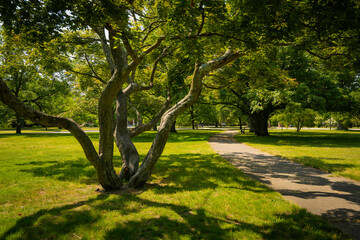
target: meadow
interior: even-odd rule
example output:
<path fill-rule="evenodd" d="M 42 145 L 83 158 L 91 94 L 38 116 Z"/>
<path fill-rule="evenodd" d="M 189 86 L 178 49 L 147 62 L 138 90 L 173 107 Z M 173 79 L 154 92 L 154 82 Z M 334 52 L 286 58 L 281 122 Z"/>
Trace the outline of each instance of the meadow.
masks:
<path fill-rule="evenodd" d="M 103 192 L 97 181 L 95 171 L 85 158 L 80 146 L 70 134 L 64 133 L 53 134 L 27 133 L 20 135 L 1 133 L 0 141 L 0 239 L 347 239 L 347 237 L 321 217 L 315 216 L 283 199 L 280 194 L 249 178 L 215 153 L 207 142 L 210 136 L 219 131 L 198 130 L 196 131 L 180 131 L 171 135 L 164 151 L 148 184 L 142 189 L 130 191 Z M 147 132 L 133 139 L 141 155 L 145 155 L 155 133 Z M 95 144 L 99 137 L 98 133 L 88 133 Z M 118 151 L 115 158 L 115 165 L 120 166 L 120 159 Z M 241 136 L 241 141 L 252 136 Z"/>

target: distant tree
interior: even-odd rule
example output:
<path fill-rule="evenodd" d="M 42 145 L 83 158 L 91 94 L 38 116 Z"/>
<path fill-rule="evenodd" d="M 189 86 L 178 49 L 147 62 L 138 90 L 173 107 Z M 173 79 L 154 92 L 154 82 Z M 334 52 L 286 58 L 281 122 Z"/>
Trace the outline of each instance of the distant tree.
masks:
<path fill-rule="evenodd" d="M 213 101 L 217 103 L 236 107 L 242 113 L 236 114 L 240 116 L 245 114 L 252 128 L 253 127 L 256 135 L 261 136 L 268 136 L 268 121 L 271 114 L 277 109 L 285 107 L 291 93 L 289 89 L 295 85 L 295 79 L 289 77 L 286 71 L 282 69 L 281 62 L 278 57 L 281 53 L 281 49 L 277 48 L 269 48 L 252 54 L 236 61 L 236 64 L 231 67 L 210 76 L 210 81 L 220 86 L 225 86 L 215 91 Z"/>
<path fill-rule="evenodd" d="M 288 126 L 292 125 L 296 127 L 296 131 L 299 132 L 302 128 L 302 127 L 306 126 L 310 127 L 315 125 L 314 123 L 316 115 L 315 111 L 311 109 L 301 108 L 301 104 L 295 103 L 291 104 L 289 104 L 286 108 L 280 111 L 272 117 L 272 120 L 275 120 L 283 125 Z"/>

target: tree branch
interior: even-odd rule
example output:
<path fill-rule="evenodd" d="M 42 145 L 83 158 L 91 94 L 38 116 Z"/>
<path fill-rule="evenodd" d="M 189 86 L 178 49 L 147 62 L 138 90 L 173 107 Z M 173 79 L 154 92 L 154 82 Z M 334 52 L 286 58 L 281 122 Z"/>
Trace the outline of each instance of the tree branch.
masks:
<path fill-rule="evenodd" d="M 144 58 L 147 54 L 151 52 L 155 49 L 159 47 L 159 45 L 163 42 L 161 41 L 165 40 L 165 36 L 161 36 L 163 37 L 159 37 L 156 43 L 152 45 L 140 55 L 140 60 Z"/>
<path fill-rule="evenodd" d="M 101 83 L 106 84 L 106 81 L 105 81 L 99 77 L 97 76 L 91 75 L 93 74 L 85 73 L 81 72 L 73 70 L 74 69 L 66 69 L 69 71 L 73 73 L 78 74 L 85 76 L 91 77 L 96 79 L 100 81 Z"/>
<path fill-rule="evenodd" d="M 105 53 L 106 59 L 110 67 L 112 74 L 115 70 L 115 63 L 113 58 L 112 55 L 111 51 L 107 42 L 104 30 L 104 28 L 100 27 L 95 27 L 93 26 L 92 28 L 96 34 L 100 37 L 101 42 L 104 53 Z"/>
<path fill-rule="evenodd" d="M 153 83 L 157 67 L 158 62 L 172 51 L 168 51 L 170 47 L 171 46 L 167 46 L 162 52 L 159 56 L 155 61 L 153 66 L 149 81 L 149 85 L 147 86 L 142 86 L 139 84 L 134 82 L 134 79 L 132 79 L 132 80 L 128 87 L 123 90 L 125 95 L 128 96 L 129 96 L 133 93 L 138 91 L 142 91 L 151 89 L 153 87 Z"/>
<path fill-rule="evenodd" d="M 201 23 L 198 30 L 196 35 L 200 35 L 201 32 L 203 28 L 205 20 L 205 9 L 203 7 L 203 1 L 201 1 L 199 9 L 201 12 L 202 17 L 201 22 Z"/>
<path fill-rule="evenodd" d="M 100 160 L 98 155 L 90 139 L 77 123 L 70 119 L 62 117 L 58 117 L 49 115 L 33 109 L 29 106 L 25 104 L 13 95 L 3 79 L 0 77 L 0 99 L 2 102 L 21 116 L 30 120 L 36 123 L 48 126 L 61 127 L 66 129 L 70 131 L 78 141 L 82 147 L 84 151 L 87 158 L 93 166 L 97 169 L 99 169 Z"/>
<path fill-rule="evenodd" d="M 138 56 L 131 46 L 131 45 L 128 39 L 123 32 L 122 34 L 121 32 L 121 39 L 124 45 L 127 52 L 133 60 L 133 61 L 138 62 L 139 62 L 139 58 Z"/>
<path fill-rule="evenodd" d="M 129 130 L 129 133 L 131 138 L 136 136 L 146 131 L 147 131 L 151 130 L 154 125 L 160 120 L 162 116 L 169 107 L 171 102 L 169 97 L 166 102 L 157 114 L 158 115 L 155 115 L 151 121 L 146 124 L 141 125 Z"/>
<path fill-rule="evenodd" d="M 228 50 L 225 54 L 218 58 L 210 61 L 204 64 L 200 64 L 199 60 L 196 64 L 193 75 L 191 87 L 187 95 L 180 101 L 164 113 L 161 119 L 160 127 L 151 147 L 137 172 L 129 181 L 128 186 L 131 187 L 139 187 L 143 185 L 149 178 L 157 161 L 162 153 L 166 144 L 169 134 L 170 129 L 172 124 L 175 120 L 177 116 L 183 112 L 197 101 L 200 95 L 202 87 L 202 80 L 206 74 L 238 58 L 242 55 L 239 51 L 235 52 Z"/>
<path fill-rule="evenodd" d="M 94 75 L 94 77 L 104 84 L 106 84 L 106 81 L 105 81 L 96 73 L 91 64 L 90 61 L 89 61 L 87 56 L 85 54 L 85 58 L 87 63 L 91 70 Z"/>

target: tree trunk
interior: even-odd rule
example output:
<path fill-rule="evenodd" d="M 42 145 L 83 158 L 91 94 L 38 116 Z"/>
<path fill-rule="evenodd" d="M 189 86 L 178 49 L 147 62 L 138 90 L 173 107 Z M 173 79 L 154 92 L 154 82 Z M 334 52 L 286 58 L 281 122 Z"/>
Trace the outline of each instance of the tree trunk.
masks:
<path fill-rule="evenodd" d="M 242 120 L 240 116 L 239 119 L 239 129 L 242 130 Z"/>
<path fill-rule="evenodd" d="M 170 132 L 177 133 L 176 126 L 176 121 L 174 121 L 171 126 L 170 131 Z"/>
<path fill-rule="evenodd" d="M 302 126 L 301 121 L 302 120 L 298 120 L 298 121 L 296 125 L 297 132 L 300 132 Z"/>
<path fill-rule="evenodd" d="M 268 121 L 269 115 L 265 113 L 253 113 L 249 118 L 253 124 L 254 130 L 256 135 L 259 136 L 269 136 L 268 129 Z"/>
<path fill-rule="evenodd" d="M 194 115 L 193 106 L 191 106 L 190 109 L 190 115 L 191 119 L 192 129 L 195 130 L 195 122 Z"/>
<path fill-rule="evenodd" d="M 118 94 L 116 101 L 116 118 L 115 137 L 115 141 L 121 155 L 122 159 L 122 169 L 120 173 L 119 177 L 121 181 L 125 180 L 128 181 L 135 174 L 138 169 L 139 163 L 139 155 L 137 150 L 130 137 L 129 132 L 127 128 L 127 100 L 122 90 Z"/>
<path fill-rule="evenodd" d="M 130 68 L 125 63 L 123 70 L 115 69 L 111 78 L 107 83 L 101 94 L 98 105 L 99 119 L 99 153 L 97 153 L 90 139 L 77 123 L 70 119 L 48 115 L 39 111 L 37 111 L 26 105 L 13 95 L 3 79 L 0 76 L 0 100 L 22 117 L 32 120 L 33 122 L 47 126 L 60 127 L 69 130 L 75 137 L 81 145 L 86 156 L 96 170 L 99 182 L 105 190 L 116 190 L 121 188 L 122 184 L 120 177 L 116 174 L 113 164 L 114 128 L 114 113 L 112 106 L 114 101 L 120 93 L 120 99 L 122 92 L 122 87 L 128 78 L 131 71 L 136 68 L 138 62 L 133 62 Z M 156 163 L 163 151 L 167 141 L 171 127 L 175 122 L 176 117 L 183 112 L 197 101 L 201 92 L 202 86 L 202 80 L 209 72 L 219 68 L 243 55 L 239 52 L 233 52 L 228 49 L 224 55 L 201 65 L 197 61 L 191 86 L 189 93 L 180 101 L 171 108 L 162 116 L 160 126 L 156 136 L 150 149 L 137 172 L 130 179 L 127 186 L 133 188 L 143 186 L 149 178 L 153 170 Z M 122 65 L 117 57 L 115 65 Z M 124 107 L 121 99 L 120 108 Z M 162 43 L 159 40 L 155 45 Z M 120 143 L 128 140 L 119 140 Z M 119 110 L 119 114 L 124 113 Z M 119 122 L 123 125 L 123 120 Z M 125 128 L 121 125 L 121 129 Z"/>
<path fill-rule="evenodd" d="M 249 128 L 249 132 L 255 132 L 255 126 L 254 128 L 255 125 L 254 120 L 250 117 L 248 117 L 249 121 L 248 122 Z"/>
<path fill-rule="evenodd" d="M 115 71 L 111 79 L 109 80 L 100 97 L 98 105 L 99 127 L 99 152 L 100 162 L 99 169 L 97 172 L 99 181 L 102 186 L 105 190 L 116 190 L 121 188 L 122 182 L 119 177 L 116 173 L 113 164 L 114 136 L 114 118 L 113 103 L 121 89 L 121 83 L 127 79 L 127 74 L 123 75 L 121 72 Z"/>
<path fill-rule="evenodd" d="M 16 113 L 16 134 L 21 134 L 22 124 L 23 126 L 23 120 L 18 113 L 17 115 Z"/>
<path fill-rule="evenodd" d="M 153 126 L 152 130 L 155 131 L 157 131 L 157 124 L 156 122 Z"/>

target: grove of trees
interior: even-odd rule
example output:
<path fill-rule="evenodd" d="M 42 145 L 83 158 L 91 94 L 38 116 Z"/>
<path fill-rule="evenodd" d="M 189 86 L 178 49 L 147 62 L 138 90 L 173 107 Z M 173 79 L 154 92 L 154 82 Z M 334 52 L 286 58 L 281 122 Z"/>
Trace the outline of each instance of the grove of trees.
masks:
<path fill-rule="evenodd" d="M 170 130 L 179 115 L 186 111 L 195 126 L 195 117 L 206 118 L 208 111 L 230 113 L 236 118 L 248 117 L 257 135 L 266 136 L 269 117 L 278 109 L 283 109 L 290 105 L 322 111 L 359 113 L 359 91 L 360 3 L 354 0 L 336 1 L 294 1 L 278 0 L 274 1 L 252 0 L 238 1 L 202 0 L 162 1 L 146 0 L 100 0 L 96 1 L 74 0 L 10 0 L 0 6 L 1 22 L 1 42 L 0 99 L 3 104 L 0 109 L 11 109 L 18 119 L 28 119 L 37 124 L 64 128 L 71 132 L 80 144 L 86 157 L 96 170 L 99 182 L 105 190 L 142 187 L 148 180 L 166 144 Z M 145 158 L 140 161 L 139 154 L 131 138 L 155 127 L 160 120 L 157 133 Z M 82 119 L 99 124 L 99 151 L 80 126 Z M 113 161 L 114 143 L 121 153 L 122 169 L 120 173 L 115 172 Z M 134 129 L 128 130 L 129 118 L 136 119 L 137 125 Z M 216 115 L 212 121 L 217 122 L 220 117 Z"/>

